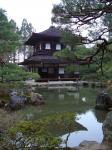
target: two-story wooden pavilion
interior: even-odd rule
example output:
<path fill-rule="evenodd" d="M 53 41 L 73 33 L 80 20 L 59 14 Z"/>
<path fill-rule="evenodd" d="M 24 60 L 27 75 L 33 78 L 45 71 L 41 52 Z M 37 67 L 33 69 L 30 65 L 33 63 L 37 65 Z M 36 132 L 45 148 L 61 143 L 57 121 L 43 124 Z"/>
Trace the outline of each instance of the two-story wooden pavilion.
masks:
<path fill-rule="evenodd" d="M 65 67 L 70 64 L 76 63 L 75 59 L 74 61 L 66 60 L 62 58 L 57 58 L 53 56 L 54 52 L 59 51 L 66 47 L 62 42 L 61 44 L 61 39 L 62 35 L 60 30 L 57 28 L 53 26 L 50 27 L 50 28 L 42 32 L 38 33 L 33 33 L 31 37 L 25 42 L 25 45 L 33 46 L 33 54 L 24 61 L 25 62 L 19 63 L 27 66 L 28 70 L 33 72 L 37 72 L 40 74 L 41 78 L 58 78 L 56 79 L 60 78 L 64 78 L 73 77 L 73 76 L 67 73 L 65 73 Z"/>

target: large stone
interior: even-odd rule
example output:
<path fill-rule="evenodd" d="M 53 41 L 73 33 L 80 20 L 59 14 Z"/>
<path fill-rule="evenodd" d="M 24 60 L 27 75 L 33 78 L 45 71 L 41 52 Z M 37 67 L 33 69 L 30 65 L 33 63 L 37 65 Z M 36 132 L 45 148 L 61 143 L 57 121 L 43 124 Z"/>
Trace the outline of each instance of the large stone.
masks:
<path fill-rule="evenodd" d="M 31 92 L 31 103 L 34 105 L 41 105 L 45 103 L 43 100 L 43 98 L 41 94 L 37 93 Z"/>
<path fill-rule="evenodd" d="M 19 109 L 23 107 L 24 107 L 24 105 L 26 101 L 26 97 L 24 96 L 18 95 L 20 94 L 16 91 L 12 91 L 10 94 L 9 107 L 12 111 L 13 110 Z"/>
<path fill-rule="evenodd" d="M 0 108 L 4 107 L 5 105 L 5 101 L 4 100 L 0 100 Z"/>
<path fill-rule="evenodd" d="M 108 145 L 112 146 L 112 111 L 108 113 L 106 118 L 104 122 L 103 123 L 103 131 L 104 137 L 103 142 Z"/>
<path fill-rule="evenodd" d="M 107 110 L 112 107 L 112 99 L 107 92 L 102 91 L 97 97 L 96 100 L 96 108 L 99 109 L 103 109 Z"/>
<path fill-rule="evenodd" d="M 100 123 L 104 122 L 105 119 L 107 115 L 108 111 L 100 110 L 96 109 L 95 111 L 95 115 L 98 122 Z"/>
<path fill-rule="evenodd" d="M 103 144 L 100 144 L 95 141 L 83 141 L 79 146 L 79 150 L 107 150 L 107 146 Z M 108 150 L 109 150 L 109 149 L 108 148 Z"/>

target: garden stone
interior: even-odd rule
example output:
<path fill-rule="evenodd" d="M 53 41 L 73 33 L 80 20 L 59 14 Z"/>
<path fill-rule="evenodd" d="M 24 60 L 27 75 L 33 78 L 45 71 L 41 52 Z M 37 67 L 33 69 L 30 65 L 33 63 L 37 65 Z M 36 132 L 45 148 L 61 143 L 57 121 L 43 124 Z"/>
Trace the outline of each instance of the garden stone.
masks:
<path fill-rule="evenodd" d="M 31 92 L 31 103 L 34 105 L 40 105 L 45 104 L 45 101 L 44 103 L 43 98 L 41 94 L 37 93 Z"/>
<path fill-rule="evenodd" d="M 103 123 L 103 131 L 104 137 L 103 142 L 108 145 L 112 146 L 112 111 L 108 113 L 106 118 L 104 122 Z"/>
<path fill-rule="evenodd" d="M 99 109 L 110 110 L 108 109 L 112 107 L 112 99 L 107 92 L 103 91 L 97 96 L 96 101 L 96 108 Z"/>
<path fill-rule="evenodd" d="M 14 110 L 19 109 L 23 107 L 24 107 L 24 105 L 26 101 L 26 97 L 24 96 L 18 95 L 20 94 L 16 91 L 12 91 L 10 94 L 9 106 L 11 110 Z"/>
<path fill-rule="evenodd" d="M 93 141 L 85 141 L 81 142 L 79 146 L 79 150 L 109 150 L 107 145 L 101 144 L 97 143 L 99 142 Z"/>
<path fill-rule="evenodd" d="M 5 105 L 5 101 L 4 100 L 0 100 L 0 108 L 4 107 Z"/>
<path fill-rule="evenodd" d="M 98 122 L 100 123 L 104 122 L 105 119 L 107 115 L 108 111 L 100 110 L 96 109 L 95 111 L 95 115 Z"/>

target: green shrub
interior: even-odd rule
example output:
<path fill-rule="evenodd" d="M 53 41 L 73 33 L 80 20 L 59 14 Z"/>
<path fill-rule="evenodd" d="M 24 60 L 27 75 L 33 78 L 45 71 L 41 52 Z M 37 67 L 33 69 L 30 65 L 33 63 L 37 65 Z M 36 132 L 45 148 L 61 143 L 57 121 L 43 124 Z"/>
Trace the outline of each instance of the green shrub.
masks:
<path fill-rule="evenodd" d="M 38 73 L 27 72 L 24 68 L 20 67 L 19 66 L 15 64 L 9 63 L 10 64 L 6 64 L 4 67 L 0 67 L 0 73 L 1 81 L 17 81 L 26 80 L 30 78 L 34 79 L 38 79 L 39 77 Z"/>
<path fill-rule="evenodd" d="M 39 148 L 44 147 L 44 150 L 47 149 L 52 150 L 56 148 L 60 147 L 61 142 L 62 142 L 59 136 L 66 132 L 67 133 L 69 133 L 73 131 L 77 128 L 77 125 L 80 129 L 80 125 L 73 120 L 75 120 L 74 115 L 74 113 L 68 112 L 63 112 L 62 114 L 58 113 L 49 117 L 45 117 L 41 119 L 32 121 L 20 121 L 16 126 L 9 129 L 9 132 L 10 138 L 14 140 L 16 136 L 17 132 L 22 133 L 24 138 L 27 143 L 32 143 L 33 141 L 33 145 L 35 145 Z"/>

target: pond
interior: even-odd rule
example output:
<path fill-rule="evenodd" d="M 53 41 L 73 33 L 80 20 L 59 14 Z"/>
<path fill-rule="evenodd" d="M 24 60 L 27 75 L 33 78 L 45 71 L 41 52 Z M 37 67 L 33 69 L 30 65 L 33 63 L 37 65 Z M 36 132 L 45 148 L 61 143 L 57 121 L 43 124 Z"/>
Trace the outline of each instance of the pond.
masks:
<path fill-rule="evenodd" d="M 21 110 L 21 113 L 28 119 L 36 119 L 41 118 L 45 116 L 49 116 L 58 112 L 58 113 L 65 112 L 74 112 L 74 115 L 76 115 L 76 121 L 88 129 L 87 130 L 83 130 L 85 129 L 83 127 L 82 130 L 78 131 L 74 131 L 70 133 L 67 143 L 68 146 L 71 147 L 77 146 L 84 140 L 96 141 L 100 143 L 102 142 L 103 136 L 102 127 L 102 123 L 104 120 L 107 112 L 95 110 L 95 101 L 97 93 L 101 90 L 99 89 L 87 87 L 80 87 L 78 90 L 76 87 L 62 88 L 50 87 L 48 88 L 36 88 L 36 92 L 42 94 L 46 104 L 41 106 L 36 107 L 30 106 L 25 107 L 25 109 Z M 68 134 L 64 133 L 62 134 L 64 135 L 60 135 L 63 140 L 67 138 Z"/>

